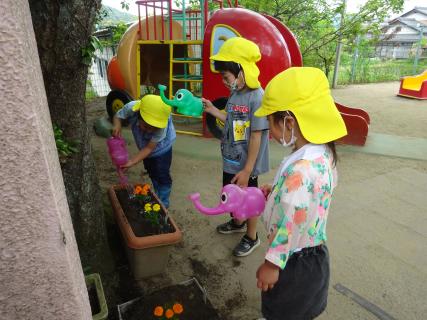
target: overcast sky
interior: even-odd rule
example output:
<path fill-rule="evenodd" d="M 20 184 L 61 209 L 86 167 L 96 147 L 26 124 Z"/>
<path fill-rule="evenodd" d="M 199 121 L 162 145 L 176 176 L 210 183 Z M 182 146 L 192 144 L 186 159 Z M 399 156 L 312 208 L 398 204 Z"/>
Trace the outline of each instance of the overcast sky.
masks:
<path fill-rule="evenodd" d="M 405 0 L 404 9 L 402 13 L 408 11 L 416 6 L 422 6 L 427 7 L 427 0 Z M 358 7 L 364 4 L 367 0 L 347 0 L 347 12 L 353 12 L 357 11 Z M 121 6 L 121 0 L 102 0 L 102 4 L 115 8 L 122 11 Z M 127 0 L 130 4 L 129 13 L 136 15 L 138 15 L 138 10 L 134 0 Z M 310 0 L 305 0 L 308 1 Z"/>

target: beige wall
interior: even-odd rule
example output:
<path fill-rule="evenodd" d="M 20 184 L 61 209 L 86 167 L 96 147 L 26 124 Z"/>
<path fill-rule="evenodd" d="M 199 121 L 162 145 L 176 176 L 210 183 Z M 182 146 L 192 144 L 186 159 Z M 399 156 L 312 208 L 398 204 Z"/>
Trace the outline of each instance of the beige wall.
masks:
<path fill-rule="evenodd" d="M 9 320 L 36 319 L 69 320 L 91 319 L 90 308 L 65 194 L 64 186 L 57 155 L 42 77 L 29 7 L 27 0 L 0 0 L 0 7 L 0 145 L 0 318 Z"/>

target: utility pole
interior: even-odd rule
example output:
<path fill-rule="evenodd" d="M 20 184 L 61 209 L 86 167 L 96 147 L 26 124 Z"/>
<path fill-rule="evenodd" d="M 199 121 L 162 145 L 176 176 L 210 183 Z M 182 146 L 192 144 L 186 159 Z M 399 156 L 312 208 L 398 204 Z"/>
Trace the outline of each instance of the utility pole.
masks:
<path fill-rule="evenodd" d="M 416 74 L 417 72 L 417 68 L 420 51 L 422 44 L 424 28 L 424 27 L 425 26 L 420 23 L 418 23 L 417 26 L 419 29 L 420 33 L 420 37 L 419 42 L 417 46 L 414 62 L 413 73 Z"/>
<path fill-rule="evenodd" d="M 333 75 L 332 88 L 335 88 L 337 84 L 338 78 L 338 71 L 340 63 L 340 59 L 342 43 L 342 33 L 340 32 L 339 34 L 337 47 L 336 50 L 336 57 L 334 71 Z M 339 27 L 340 29 L 343 25 L 346 8 L 346 0 L 343 0 L 343 7 L 341 15 L 340 25 Z"/>
<path fill-rule="evenodd" d="M 360 39 L 360 35 L 357 35 L 356 40 L 355 46 L 356 44 L 355 50 L 353 55 L 353 59 L 351 73 L 351 83 L 354 83 L 355 74 L 356 70 L 356 64 L 358 59 L 359 53 L 359 47 Z"/>

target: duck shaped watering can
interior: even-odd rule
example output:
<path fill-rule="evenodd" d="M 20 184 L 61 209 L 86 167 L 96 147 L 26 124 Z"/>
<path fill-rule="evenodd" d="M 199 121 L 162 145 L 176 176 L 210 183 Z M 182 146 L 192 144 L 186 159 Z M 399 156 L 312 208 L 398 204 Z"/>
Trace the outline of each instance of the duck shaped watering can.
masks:
<path fill-rule="evenodd" d="M 258 216 L 262 213 L 265 207 L 266 200 L 264 194 L 259 188 L 253 187 L 241 188 L 234 184 L 228 184 L 222 188 L 220 202 L 216 207 L 212 208 L 204 207 L 200 202 L 200 193 L 196 193 L 189 195 L 189 198 L 193 203 L 196 209 L 203 214 L 208 215 L 216 215 L 231 212 L 234 218 L 242 220 Z"/>
<path fill-rule="evenodd" d="M 185 89 L 180 89 L 175 93 L 174 100 L 167 99 L 164 93 L 167 88 L 166 86 L 159 84 L 158 87 L 162 101 L 166 104 L 176 109 L 178 113 L 189 116 L 198 117 L 202 115 L 203 110 L 203 106 L 202 102 L 200 98 L 194 96 L 189 90 Z"/>

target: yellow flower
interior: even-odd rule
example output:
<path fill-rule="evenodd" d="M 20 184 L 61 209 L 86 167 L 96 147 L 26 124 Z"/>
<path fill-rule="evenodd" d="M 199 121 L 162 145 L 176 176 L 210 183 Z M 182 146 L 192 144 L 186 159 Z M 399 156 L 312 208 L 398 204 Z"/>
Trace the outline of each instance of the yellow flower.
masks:
<path fill-rule="evenodd" d="M 146 203 L 144 206 L 144 211 L 148 212 L 152 211 L 151 203 Z"/>
<path fill-rule="evenodd" d="M 155 212 L 158 212 L 160 209 L 160 205 L 158 204 L 154 204 L 153 207 L 152 207 Z"/>

